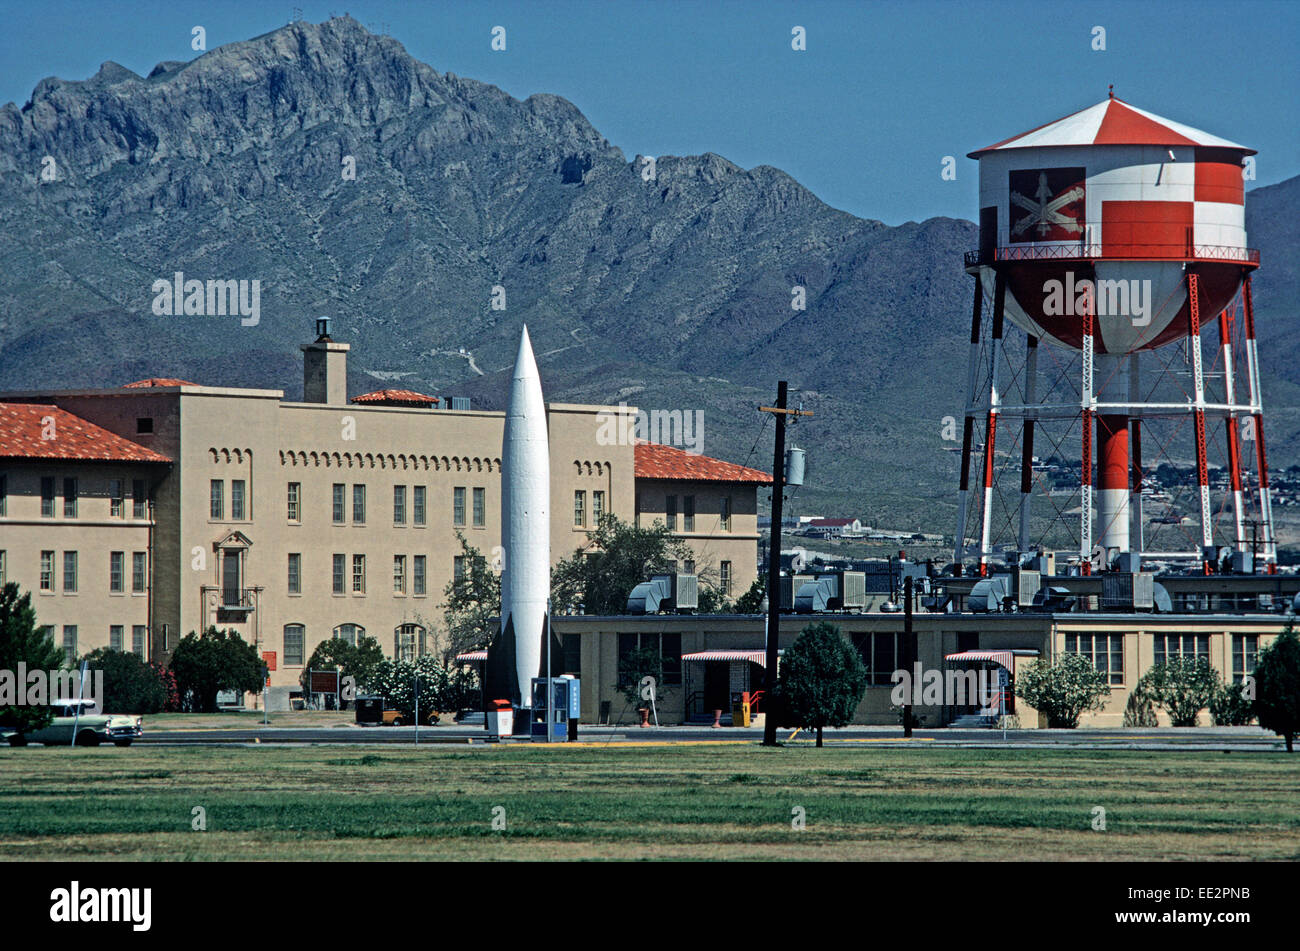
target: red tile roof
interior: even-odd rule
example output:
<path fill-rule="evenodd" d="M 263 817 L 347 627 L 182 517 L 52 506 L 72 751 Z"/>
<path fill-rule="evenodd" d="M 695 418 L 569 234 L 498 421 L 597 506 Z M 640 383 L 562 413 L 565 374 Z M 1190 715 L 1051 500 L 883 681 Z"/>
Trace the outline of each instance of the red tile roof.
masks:
<path fill-rule="evenodd" d="M 637 442 L 634 447 L 636 478 L 687 481 L 711 481 L 745 483 L 772 484 L 771 476 L 762 471 L 656 443 Z"/>
<path fill-rule="evenodd" d="M 123 385 L 123 388 L 153 388 L 187 386 L 197 386 L 198 384 L 189 381 L 173 378 L 148 378 L 128 383 Z"/>
<path fill-rule="evenodd" d="M 44 404 L 0 403 L 0 458 L 8 458 L 166 463 L 171 462 L 169 458 L 135 443 L 55 406 Z"/>
<path fill-rule="evenodd" d="M 422 406 L 430 406 L 439 403 L 439 398 L 404 389 L 384 389 L 350 398 L 352 403 L 391 405 Z"/>

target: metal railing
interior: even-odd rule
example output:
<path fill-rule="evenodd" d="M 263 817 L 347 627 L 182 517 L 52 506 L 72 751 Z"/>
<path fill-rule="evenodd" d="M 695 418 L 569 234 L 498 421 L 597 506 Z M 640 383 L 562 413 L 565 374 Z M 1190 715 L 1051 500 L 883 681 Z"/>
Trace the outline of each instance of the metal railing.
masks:
<path fill-rule="evenodd" d="M 1258 266 L 1260 259 L 1260 250 L 1233 246 L 1177 244 L 1140 244 L 1126 243 L 1112 244 L 1110 253 L 1103 253 L 1103 244 L 1074 242 L 1055 244 L 1030 244 L 1022 246 L 1007 246 L 965 252 L 964 261 L 966 268 L 1008 261 L 1071 260 L 1151 260 L 1190 261 L 1199 260 L 1235 262 Z M 1116 253 L 1116 247 L 1124 249 L 1123 253 Z"/>

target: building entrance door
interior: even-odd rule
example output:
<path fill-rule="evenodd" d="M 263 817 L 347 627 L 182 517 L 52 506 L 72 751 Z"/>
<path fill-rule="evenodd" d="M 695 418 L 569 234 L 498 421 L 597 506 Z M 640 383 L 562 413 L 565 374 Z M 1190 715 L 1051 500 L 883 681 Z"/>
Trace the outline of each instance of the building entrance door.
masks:
<path fill-rule="evenodd" d="M 704 666 L 704 711 L 709 712 L 716 710 L 730 711 L 730 670 L 731 664 L 727 662 L 706 662 Z"/>

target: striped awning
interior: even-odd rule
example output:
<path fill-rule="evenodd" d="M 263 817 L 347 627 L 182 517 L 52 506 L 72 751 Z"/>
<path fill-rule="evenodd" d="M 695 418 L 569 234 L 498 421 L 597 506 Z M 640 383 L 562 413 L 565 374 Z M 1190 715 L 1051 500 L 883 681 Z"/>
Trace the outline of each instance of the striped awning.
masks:
<path fill-rule="evenodd" d="M 459 654 L 455 656 L 455 660 L 462 663 L 473 662 L 486 662 L 488 654 L 487 649 L 482 649 Z"/>
<path fill-rule="evenodd" d="M 1037 656 L 1038 651 L 1013 650 L 989 651 L 972 650 L 945 655 L 945 660 L 958 662 L 975 661 L 987 661 L 995 663 L 1009 670 L 1014 670 L 1014 657 L 1018 655 L 1029 656 Z"/>
<path fill-rule="evenodd" d="M 766 666 L 766 652 L 762 650 L 718 650 L 714 649 L 688 653 L 682 655 L 682 661 L 718 662 L 744 661 Z"/>

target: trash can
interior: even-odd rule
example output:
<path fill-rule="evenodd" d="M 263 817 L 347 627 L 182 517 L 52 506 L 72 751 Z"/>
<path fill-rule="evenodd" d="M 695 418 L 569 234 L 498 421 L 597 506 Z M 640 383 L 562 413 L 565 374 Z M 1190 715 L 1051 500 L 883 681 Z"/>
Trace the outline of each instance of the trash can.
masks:
<path fill-rule="evenodd" d="M 751 723 L 751 706 L 749 701 L 750 695 L 748 692 L 742 692 L 737 700 L 733 702 L 732 713 L 732 726 L 750 727 Z"/>
<path fill-rule="evenodd" d="M 497 736 L 511 736 L 513 732 L 513 708 L 510 700 L 498 699 L 489 702 L 485 720 L 486 728 L 489 734 Z"/>

